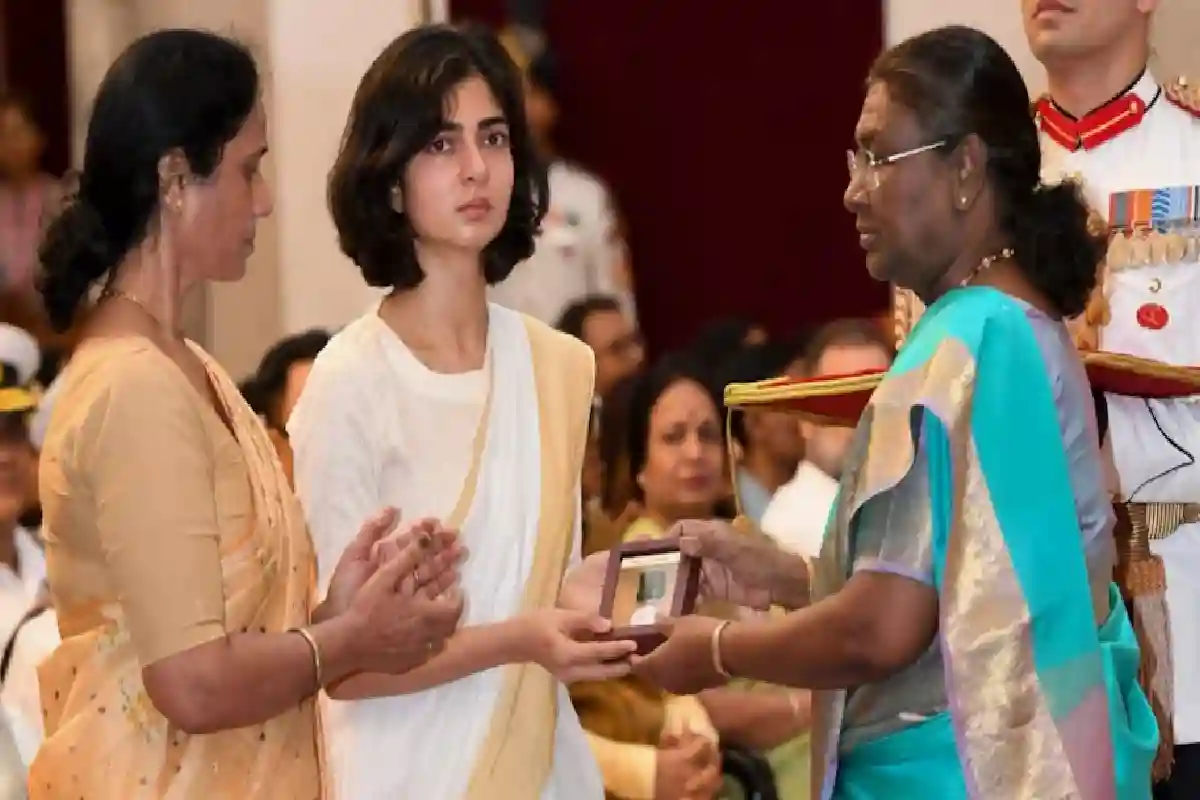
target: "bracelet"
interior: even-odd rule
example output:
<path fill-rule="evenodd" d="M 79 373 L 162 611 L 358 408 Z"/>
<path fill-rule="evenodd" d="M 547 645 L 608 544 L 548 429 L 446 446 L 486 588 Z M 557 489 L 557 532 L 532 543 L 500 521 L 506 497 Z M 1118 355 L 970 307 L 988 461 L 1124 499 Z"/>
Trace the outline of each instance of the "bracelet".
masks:
<path fill-rule="evenodd" d="M 293 628 L 290 632 L 299 634 L 305 641 L 311 651 L 317 686 L 319 692 L 324 686 L 323 666 L 319 647 L 316 641 L 310 632 L 304 628 Z"/>
<path fill-rule="evenodd" d="M 729 620 L 724 620 L 713 631 L 711 637 L 711 648 L 712 664 L 716 672 L 723 677 L 731 680 L 734 676 L 726 669 L 721 651 L 721 638 L 724 631 L 732 622 Z"/>

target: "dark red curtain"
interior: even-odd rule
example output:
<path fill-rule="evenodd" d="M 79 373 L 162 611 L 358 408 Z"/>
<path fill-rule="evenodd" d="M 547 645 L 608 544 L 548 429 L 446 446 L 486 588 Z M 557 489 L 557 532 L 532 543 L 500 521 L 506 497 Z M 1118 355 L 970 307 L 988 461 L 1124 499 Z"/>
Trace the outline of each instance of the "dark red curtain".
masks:
<path fill-rule="evenodd" d="M 608 0 L 604 2 L 546 2 L 546 30 L 559 64 L 563 112 L 559 140 L 562 151 L 597 172 L 610 184 L 628 221 L 641 315 L 648 338 L 656 349 L 683 344 L 702 324 L 718 316 L 736 315 L 759 320 L 781 335 L 840 316 L 876 316 L 887 308 L 887 290 L 867 277 L 851 219 L 840 203 L 847 176 L 844 157 L 861 104 L 863 79 L 883 40 L 880 2 L 802 3 L 716 2 L 709 4 Z M 505 0 L 452 0 L 453 17 L 503 25 Z"/>
<path fill-rule="evenodd" d="M 31 102 L 38 121 L 47 137 L 45 164 L 47 171 L 57 175 L 66 170 L 69 164 L 70 132 L 65 7 L 66 0 L 0 0 L 3 36 L 1 56 L 4 64 L 5 89 L 17 91 Z"/>

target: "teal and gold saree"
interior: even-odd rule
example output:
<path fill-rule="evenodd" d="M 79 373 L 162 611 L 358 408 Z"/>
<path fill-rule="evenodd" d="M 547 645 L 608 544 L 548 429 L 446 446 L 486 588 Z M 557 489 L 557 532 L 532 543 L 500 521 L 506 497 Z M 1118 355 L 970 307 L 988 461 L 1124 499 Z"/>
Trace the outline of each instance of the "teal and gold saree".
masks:
<path fill-rule="evenodd" d="M 1150 768 L 1158 738 L 1154 717 L 1136 681 L 1138 649 L 1123 605 L 1104 569 L 1089 570 L 1050 380 L 1039 346 L 1023 306 L 998 291 L 982 287 L 953 290 L 926 311 L 870 402 L 861 421 L 822 552 L 813 573 L 813 601 L 837 592 L 858 569 L 891 571 L 931 585 L 939 596 L 939 633 L 931 648 L 914 665 L 878 684 L 817 695 L 814 701 L 814 796 L 839 800 L 994 798 L 1004 800 L 1073 798 L 1127 800 L 1150 798 Z"/>

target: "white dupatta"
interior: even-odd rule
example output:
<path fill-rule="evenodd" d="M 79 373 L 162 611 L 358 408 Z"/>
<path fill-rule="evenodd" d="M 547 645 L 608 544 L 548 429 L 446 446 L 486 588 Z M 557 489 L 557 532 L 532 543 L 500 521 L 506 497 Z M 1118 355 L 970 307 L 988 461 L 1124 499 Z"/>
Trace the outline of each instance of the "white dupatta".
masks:
<path fill-rule="evenodd" d="M 467 600 L 462 626 L 486 625 L 511 618 L 520 612 L 538 543 L 542 496 L 539 405 L 531 345 L 522 316 L 494 304 L 490 309 L 488 356 L 492 382 L 473 497 L 459 530 L 471 554 L 462 566 L 462 583 Z M 425 800 L 458 800 L 465 796 L 504 685 L 505 667 L 499 667 L 418 693 L 350 702 L 325 702 L 327 743 L 335 800 L 364 800 L 406 798 Z M 559 687 L 553 770 L 542 792 L 542 800 L 597 800 L 603 797 L 602 782 L 585 736 L 564 687 Z M 503 787 L 496 787 L 495 798 L 507 798 Z"/>

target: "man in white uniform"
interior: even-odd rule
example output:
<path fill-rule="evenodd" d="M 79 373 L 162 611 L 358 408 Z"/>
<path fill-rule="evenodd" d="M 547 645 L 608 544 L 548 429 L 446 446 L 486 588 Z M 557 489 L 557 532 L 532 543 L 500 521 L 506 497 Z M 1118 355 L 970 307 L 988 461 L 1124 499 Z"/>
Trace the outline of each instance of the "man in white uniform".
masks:
<path fill-rule="evenodd" d="M 40 594 L 46 575 L 45 558 L 40 544 L 34 534 L 20 527 L 18 521 L 25 507 L 32 473 L 33 451 L 29 436 L 28 419 L 37 402 L 31 384 L 40 363 L 40 352 L 35 339 L 25 331 L 10 325 L 0 324 L 0 647 L 10 638 L 13 631 Z"/>
<path fill-rule="evenodd" d="M 843 464 L 853 436 L 853 428 L 821 424 L 811 420 L 802 420 L 799 426 L 804 442 L 804 459 L 798 464 L 794 476 L 774 493 L 761 519 L 760 528 L 786 549 L 807 557 L 816 557 L 820 552 L 831 507 L 835 501 Z M 804 359 L 806 377 L 847 375 L 876 370 L 885 371 L 890 367 L 893 354 L 892 349 L 871 323 L 858 320 L 841 320 L 829 324 L 816 333 L 808 346 Z"/>
<path fill-rule="evenodd" d="M 41 726 L 41 711 L 35 683 L 32 695 L 25 691 L 20 704 L 13 702 L 15 687 L 22 680 L 12 680 L 13 653 L 17 639 L 45 606 L 46 563 L 40 542 L 34 533 L 21 527 L 18 520 L 26 505 L 33 476 L 34 451 L 30 439 L 30 416 L 38 402 L 32 384 L 40 364 L 40 353 L 36 340 L 27 332 L 13 326 L 0 324 L 0 688 L 0 706 L 3 710 L 0 734 L 0 798 L 10 797 L 8 784 L 15 780 L 17 785 L 24 784 L 25 766 L 41 737 L 32 730 Z M 25 673 L 22 678 L 35 677 Z"/>
<path fill-rule="evenodd" d="M 553 132 L 559 111 L 554 95 L 553 61 L 550 52 L 544 48 L 533 57 L 523 51 L 523 45 L 511 36 L 505 43 L 526 76 L 526 111 L 535 141 L 549 167 L 550 204 L 533 256 L 517 265 L 509 277 L 489 290 L 491 300 L 554 326 L 568 305 L 592 295 L 611 295 L 617 297 L 632 320 L 635 315 L 627 251 L 609 191 L 599 179 L 585 169 L 558 156 L 553 147 Z"/>
<path fill-rule="evenodd" d="M 1049 93 L 1035 103 L 1043 144 L 1043 179 L 1049 183 L 1069 175 L 1080 179 L 1089 202 L 1107 220 L 1111 241 L 1102 287 L 1086 315 L 1087 346 L 1179 366 L 1200 365 L 1200 266 L 1197 262 L 1200 227 L 1200 102 L 1194 89 L 1181 80 L 1162 82 L 1148 70 L 1151 20 L 1157 0 L 1021 0 L 1029 46 L 1047 70 Z M 1200 798 L 1200 504 L 1200 403 L 1195 399 L 1163 401 L 1108 394 L 1109 441 L 1119 478 L 1119 495 L 1135 531 L 1148 536 L 1152 553 L 1163 560 L 1174 673 L 1152 677 L 1152 695 L 1174 722 L 1164 734 L 1167 745 L 1174 734 L 1174 766 L 1167 781 L 1168 750 L 1156 765 L 1156 798 Z M 1164 636 L 1143 646 L 1161 661 Z"/>

